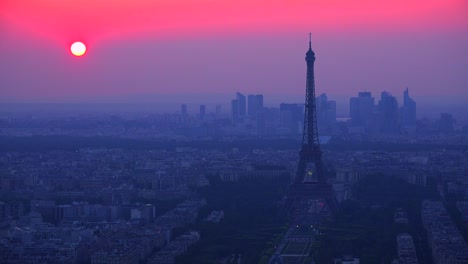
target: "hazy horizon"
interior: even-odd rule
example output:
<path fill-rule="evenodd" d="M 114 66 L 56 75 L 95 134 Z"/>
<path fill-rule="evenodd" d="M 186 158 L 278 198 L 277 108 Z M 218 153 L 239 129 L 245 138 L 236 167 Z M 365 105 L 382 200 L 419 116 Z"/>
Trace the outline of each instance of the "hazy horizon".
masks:
<path fill-rule="evenodd" d="M 175 113 L 180 111 L 181 104 L 187 104 L 189 114 L 196 114 L 199 110 L 199 105 L 204 104 L 207 112 L 214 112 L 216 105 L 222 105 L 222 112 L 226 114 L 230 113 L 230 101 L 235 98 L 235 94 L 207 93 L 196 93 L 192 94 L 136 94 L 129 96 L 117 96 L 113 97 L 63 98 L 53 100 L 33 101 L 10 101 L 0 100 L 0 113 L 21 114 L 58 113 L 62 112 L 67 114 L 96 112 L 99 113 L 122 113 L 126 112 L 133 113 L 139 112 L 148 113 Z M 416 97 L 411 94 L 411 89 L 409 89 L 410 95 L 417 103 L 417 118 L 438 118 L 441 113 L 450 113 L 460 121 L 467 121 L 466 112 L 468 109 L 465 98 L 443 97 L 435 97 L 428 96 Z M 304 95 L 298 94 L 264 94 L 264 107 L 279 107 L 279 103 L 293 103 L 304 104 Z M 327 94 L 328 100 L 333 100 L 337 102 L 337 117 L 349 117 L 349 98 L 358 94 L 348 96 L 339 96 L 331 94 Z M 403 102 L 402 95 L 403 89 L 401 93 L 389 92 L 397 98 L 400 107 Z M 380 94 L 372 93 L 376 105 L 380 98 Z M 245 96 L 251 93 L 244 93 Z"/>
<path fill-rule="evenodd" d="M 110 6 L 103 0 L 69 2 L 20 0 L 3 0 L 0 15 L 0 84 L 2 101 L 31 101 L 35 102 L 124 97 L 152 94 L 195 94 L 214 93 L 229 94 L 237 92 L 304 96 L 306 65 L 304 59 L 308 46 L 308 33 L 312 32 L 312 47 L 316 55 L 315 70 L 316 92 L 339 96 L 352 96 L 365 89 L 376 94 L 386 90 L 399 97 L 407 86 L 413 98 L 431 97 L 468 98 L 468 50 L 468 29 L 467 2 L 458 0 L 413 2 L 398 0 L 391 3 L 359 0 L 353 1 L 298 1 L 288 4 L 272 1 L 172 1 L 166 5 L 161 1 L 122 1 Z M 82 40 L 88 47 L 87 53 L 80 58 L 70 55 L 70 43 Z"/>

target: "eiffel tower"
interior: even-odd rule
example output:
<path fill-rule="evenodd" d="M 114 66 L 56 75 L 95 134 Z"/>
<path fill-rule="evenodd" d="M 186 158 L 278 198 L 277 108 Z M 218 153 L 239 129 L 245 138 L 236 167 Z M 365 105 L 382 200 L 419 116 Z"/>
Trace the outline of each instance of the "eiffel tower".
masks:
<path fill-rule="evenodd" d="M 285 208 L 293 218 L 293 222 L 299 224 L 308 223 L 318 223 L 323 215 L 331 214 L 338 208 L 332 186 L 327 182 L 327 178 L 324 172 L 318 132 L 316 109 L 315 86 L 314 70 L 315 54 L 311 47 L 311 34 L 309 34 L 309 47 L 305 58 L 307 65 L 305 109 L 303 137 L 298 166 L 294 181 L 289 188 L 286 201 Z"/>

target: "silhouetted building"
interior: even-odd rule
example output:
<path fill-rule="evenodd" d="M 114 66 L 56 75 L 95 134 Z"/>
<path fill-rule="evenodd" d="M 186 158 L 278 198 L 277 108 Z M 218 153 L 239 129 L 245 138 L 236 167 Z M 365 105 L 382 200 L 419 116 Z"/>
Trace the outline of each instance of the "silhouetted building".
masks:
<path fill-rule="evenodd" d="M 327 95 L 325 94 L 321 94 L 320 96 L 316 98 L 317 106 L 316 104 L 317 110 L 317 119 L 319 130 L 319 132 L 330 133 L 332 129 L 332 125 L 336 122 L 336 101 L 328 101 Z"/>
<path fill-rule="evenodd" d="M 238 114 L 241 119 L 246 116 L 246 97 L 242 94 L 238 92 L 236 94 L 236 99 L 238 102 Z"/>
<path fill-rule="evenodd" d="M 263 108 L 263 95 L 248 95 L 248 116 L 256 118 L 259 110 L 262 108 Z"/>
<path fill-rule="evenodd" d="M 374 99 L 371 94 L 371 92 L 359 92 L 358 97 L 354 97 L 350 98 L 350 113 L 352 130 L 355 131 L 352 133 L 372 133 L 376 131 L 377 124 L 376 123 L 376 108 L 374 103 Z"/>
<path fill-rule="evenodd" d="M 358 97 L 354 97 L 350 98 L 350 113 L 351 121 L 353 126 L 361 126 L 367 128 L 369 127 L 374 111 L 375 104 L 374 103 L 374 99 L 371 95 L 371 92 L 359 92 Z"/>
<path fill-rule="evenodd" d="M 131 219 L 140 219 L 144 221 L 146 223 L 151 223 L 154 221 L 155 217 L 155 208 L 154 206 L 150 204 L 146 204 L 137 208 L 131 209 Z"/>
<path fill-rule="evenodd" d="M 397 235 L 397 248 L 398 258 L 394 262 L 398 263 L 407 264 L 415 264 L 419 263 L 418 260 L 412 236 L 406 233 L 401 233 Z"/>
<path fill-rule="evenodd" d="M 406 128 L 415 127 L 416 125 L 416 103 L 411 97 L 410 99 L 408 88 L 404 91 L 403 100 L 403 105 L 401 108 L 401 124 L 402 128 Z"/>
<path fill-rule="evenodd" d="M 91 257 L 91 264 L 102 264 L 106 263 L 123 264 L 138 264 L 138 253 L 135 248 L 128 245 L 123 244 L 121 245 L 117 245 L 113 244 L 110 249 L 106 250 L 100 250 L 93 253 Z"/>
<path fill-rule="evenodd" d="M 199 112 L 199 117 L 202 121 L 204 118 L 206 113 L 206 109 L 205 105 L 200 105 Z"/>
<path fill-rule="evenodd" d="M 280 120 L 280 109 L 276 108 L 270 108 L 264 107 L 259 110 L 259 111 L 257 115 L 257 121 L 256 119 L 257 127 L 257 131 L 258 135 L 275 135 L 277 131 L 276 130 L 279 125 L 278 121 Z"/>
<path fill-rule="evenodd" d="M 181 113 L 183 116 L 187 116 L 188 115 L 187 106 L 186 104 L 182 104 L 181 107 Z"/>
<path fill-rule="evenodd" d="M 40 213 L 42 217 L 45 222 L 54 223 L 55 221 L 55 201 L 49 200 L 31 200 L 30 204 L 31 210 L 32 212 L 36 212 Z"/>
<path fill-rule="evenodd" d="M 303 121 L 303 117 L 304 113 L 303 106 L 299 104 L 291 104 L 284 103 L 280 104 L 280 127 L 288 129 L 290 135 L 291 134 L 296 135 L 300 133 L 301 133 L 301 125 Z"/>
<path fill-rule="evenodd" d="M 246 97 L 242 94 L 238 92 L 236 94 L 236 99 L 231 101 L 231 115 L 233 124 L 236 124 L 243 121 L 243 120 L 246 115 Z"/>
<path fill-rule="evenodd" d="M 454 120 L 452 114 L 448 113 L 441 113 L 439 124 L 439 127 L 440 131 L 445 133 L 449 133 L 454 131 Z"/>
<path fill-rule="evenodd" d="M 22 202 L 17 201 L 11 202 L 11 201 L 6 203 L 0 201 L 0 220 L 10 217 L 14 219 L 17 219 L 24 215 L 24 207 Z"/>
<path fill-rule="evenodd" d="M 215 111 L 216 113 L 216 115 L 220 115 L 222 111 L 222 106 L 220 105 L 216 105 Z"/>
<path fill-rule="evenodd" d="M 233 125 L 238 123 L 240 118 L 239 117 L 239 101 L 237 100 L 232 100 L 231 103 L 231 115 Z"/>
<path fill-rule="evenodd" d="M 399 132 L 399 116 L 397 99 L 388 92 L 381 92 L 381 98 L 379 102 L 379 114 L 380 128 L 380 132 L 386 134 L 391 134 Z"/>

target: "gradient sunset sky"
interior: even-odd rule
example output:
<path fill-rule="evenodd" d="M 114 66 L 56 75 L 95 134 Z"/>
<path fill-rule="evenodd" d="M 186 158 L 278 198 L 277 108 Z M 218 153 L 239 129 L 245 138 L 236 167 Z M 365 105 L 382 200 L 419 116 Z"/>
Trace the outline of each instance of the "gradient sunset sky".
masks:
<path fill-rule="evenodd" d="M 131 97 L 137 95 L 172 94 L 178 95 L 204 93 L 232 94 L 238 91 L 246 93 L 262 93 L 273 97 L 288 94 L 302 96 L 305 92 L 305 53 L 307 49 L 308 33 L 312 32 L 312 43 L 316 56 L 316 94 L 326 93 L 330 96 L 352 96 L 363 90 L 372 91 L 377 97 L 383 89 L 399 96 L 408 85 L 412 97 L 468 98 L 468 1 L 462 0 L 252 0 L 0 0 L 0 102 L 39 102 Z M 83 57 L 73 57 L 68 49 L 74 41 L 83 41 L 89 50 Z"/>

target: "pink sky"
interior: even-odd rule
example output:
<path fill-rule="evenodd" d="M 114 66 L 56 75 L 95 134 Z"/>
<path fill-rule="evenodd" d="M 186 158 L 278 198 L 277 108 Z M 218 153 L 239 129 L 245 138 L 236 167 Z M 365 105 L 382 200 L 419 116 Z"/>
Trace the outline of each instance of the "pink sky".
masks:
<path fill-rule="evenodd" d="M 115 97 L 139 94 L 206 93 L 232 93 L 303 94 L 305 90 L 305 56 L 308 32 L 313 33 L 313 48 L 317 56 L 316 66 L 317 92 L 349 97 L 364 89 L 379 94 L 383 89 L 399 95 L 407 85 L 413 97 L 442 96 L 468 98 L 468 0 L 396 0 L 386 1 L 364 0 L 288 0 L 257 1 L 253 0 L 86 0 L 74 1 L 52 0 L 1 0 L 0 5 L 0 90 L 2 101 L 60 100 L 74 98 Z M 77 40 L 83 41 L 88 47 L 88 53 L 79 59 L 69 53 L 70 44 Z"/>

